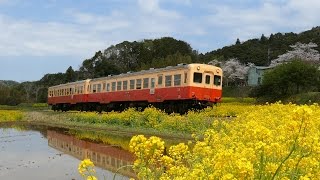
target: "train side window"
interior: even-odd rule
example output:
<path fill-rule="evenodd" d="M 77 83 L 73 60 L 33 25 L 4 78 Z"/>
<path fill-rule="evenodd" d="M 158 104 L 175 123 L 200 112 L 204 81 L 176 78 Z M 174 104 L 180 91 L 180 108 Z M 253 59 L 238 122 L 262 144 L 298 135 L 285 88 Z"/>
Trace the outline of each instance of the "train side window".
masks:
<path fill-rule="evenodd" d="M 205 78 L 205 82 L 206 84 L 210 84 L 210 75 L 206 75 Z"/>
<path fill-rule="evenodd" d="M 134 89 L 135 85 L 134 87 L 135 83 L 135 80 L 130 80 L 130 89 Z"/>
<path fill-rule="evenodd" d="M 109 92 L 110 90 L 110 83 L 107 83 L 106 91 Z"/>
<path fill-rule="evenodd" d="M 202 73 L 198 73 L 196 72 L 194 73 L 193 82 L 198 83 L 202 83 Z"/>
<path fill-rule="evenodd" d="M 169 75 L 165 76 L 165 87 L 170 87 L 172 82 L 172 75 Z"/>
<path fill-rule="evenodd" d="M 187 83 L 187 73 L 184 73 L 184 83 Z"/>
<path fill-rule="evenodd" d="M 178 74 L 174 75 L 174 86 L 180 86 L 181 84 L 181 74 Z"/>
<path fill-rule="evenodd" d="M 127 90 L 127 87 L 128 81 L 123 81 L 123 90 Z"/>
<path fill-rule="evenodd" d="M 94 92 L 92 93 L 96 93 L 97 89 L 96 84 L 94 84 L 93 87 L 92 91 Z"/>
<path fill-rule="evenodd" d="M 112 82 L 112 86 L 111 90 L 114 91 L 116 91 L 116 82 Z"/>
<path fill-rule="evenodd" d="M 151 88 L 154 88 L 155 86 L 155 78 L 151 78 Z"/>
<path fill-rule="evenodd" d="M 141 79 L 136 79 L 136 89 L 141 89 Z"/>
<path fill-rule="evenodd" d="M 143 88 L 148 88 L 149 86 L 149 78 L 143 78 Z"/>
<path fill-rule="evenodd" d="M 158 85 L 162 85 L 162 81 L 163 81 L 162 78 L 163 80 L 163 76 L 161 75 L 159 75 L 158 78 Z"/>
<path fill-rule="evenodd" d="M 97 92 L 101 92 L 101 84 L 97 84 Z"/>
<path fill-rule="evenodd" d="M 219 86 L 221 85 L 221 76 L 217 75 L 214 75 L 214 85 Z"/>
<path fill-rule="evenodd" d="M 118 81 L 117 84 L 117 91 L 120 91 L 121 90 L 122 82 L 123 81 Z"/>
<path fill-rule="evenodd" d="M 104 82 L 103 84 L 102 91 L 105 91 L 106 87 L 106 83 Z"/>

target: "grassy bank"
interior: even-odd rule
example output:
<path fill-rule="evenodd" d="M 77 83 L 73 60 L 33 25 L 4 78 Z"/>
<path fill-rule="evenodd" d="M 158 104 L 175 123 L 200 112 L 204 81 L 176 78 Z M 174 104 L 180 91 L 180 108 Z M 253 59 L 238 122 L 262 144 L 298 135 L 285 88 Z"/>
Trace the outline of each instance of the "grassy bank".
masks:
<path fill-rule="evenodd" d="M 216 106 L 199 111 L 189 111 L 186 115 L 174 114 L 167 114 L 164 112 L 151 107 L 147 108 L 141 112 L 131 108 L 121 112 L 107 112 L 100 114 L 93 112 L 69 112 L 37 111 L 22 111 L 24 115 L 23 121 L 32 124 L 41 124 L 54 127 L 59 127 L 75 129 L 95 130 L 96 131 L 102 130 L 103 131 L 107 130 L 111 132 L 129 134 L 129 135 L 142 134 L 158 135 L 162 137 L 167 136 L 182 138 L 180 137 L 191 137 L 191 134 L 203 134 L 207 129 L 212 127 L 212 122 L 215 120 L 230 120 L 230 117 L 235 117 L 244 112 L 253 111 L 255 106 L 249 103 L 229 102 L 231 103 L 222 103 Z"/>
<path fill-rule="evenodd" d="M 50 108 L 47 103 L 21 103 L 21 104 L 14 106 L 4 105 L 0 105 L 0 110 L 19 110 L 26 111 L 43 110 L 49 110 Z"/>

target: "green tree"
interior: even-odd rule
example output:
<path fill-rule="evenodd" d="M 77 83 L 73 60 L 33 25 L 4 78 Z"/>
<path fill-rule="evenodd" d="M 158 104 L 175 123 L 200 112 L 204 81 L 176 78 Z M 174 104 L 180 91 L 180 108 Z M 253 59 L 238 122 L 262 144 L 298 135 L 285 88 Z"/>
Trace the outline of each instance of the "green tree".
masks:
<path fill-rule="evenodd" d="M 258 89 L 257 97 L 268 97 L 274 100 L 278 100 L 284 97 L 295 94 L 317 90 L 319 82 L 319 72 L 316 66 L 305 63 L 300 60 L 294 60 L 291 62 L 286 64 L 282 64 L 269 71 L 265 73 L 262 84 Z"/>
<path fill-rule="evenodd" d="M 72 67 L 73 66 L 68 66 L 70 67 L 66 70 L 65 75 L 65 82 L 72 82 L 76 81 L 76 74 Z"/>

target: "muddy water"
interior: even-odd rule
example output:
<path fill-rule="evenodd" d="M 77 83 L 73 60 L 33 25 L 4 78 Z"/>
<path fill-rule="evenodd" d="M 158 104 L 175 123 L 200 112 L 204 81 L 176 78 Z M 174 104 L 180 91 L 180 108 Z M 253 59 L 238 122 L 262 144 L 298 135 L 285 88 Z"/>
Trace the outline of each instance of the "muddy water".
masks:
<path fill-rule="evenodd" d="M 12 180 L 29 179 L 64 179 L 68 180 L 77 179 L 82 179 L 77 170 L 80 159 L 89 158 L 96 164 L 97 175 L 99 179 L 113 179 L 114 173 L 118 168 L 132 163 L 133 159 L 133 155 L 115 145 L 98 143 L 82 140 L 70 134 L 68 130 L 53 129 L 42 127 L 11 126 L 9 127 L 0 127 L 0 179 Z M 121 172 L 116 175 L 116 179 L 126 179 L 135 175 L 130 168 L 123 168 Z"/>

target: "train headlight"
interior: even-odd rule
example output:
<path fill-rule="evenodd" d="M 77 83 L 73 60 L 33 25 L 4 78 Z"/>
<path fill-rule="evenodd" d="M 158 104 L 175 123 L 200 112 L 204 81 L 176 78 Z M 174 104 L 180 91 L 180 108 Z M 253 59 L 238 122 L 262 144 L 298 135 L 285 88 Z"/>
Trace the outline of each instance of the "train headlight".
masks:
<path fill-rule="evenodd" d="M 200 70 L 200 66 L 199 67 L 198 65 L 197 70 Z"/>

